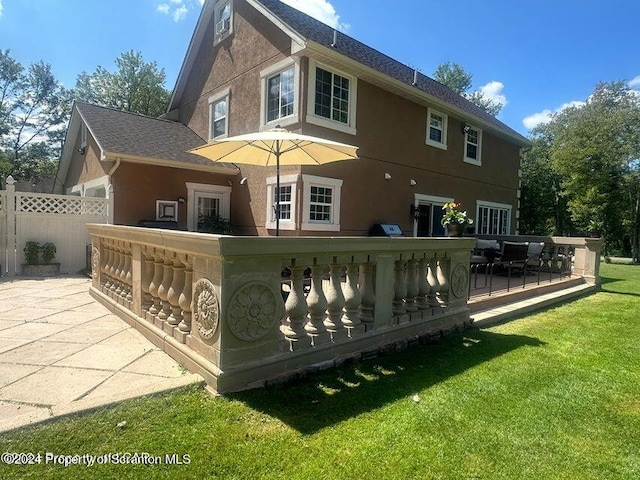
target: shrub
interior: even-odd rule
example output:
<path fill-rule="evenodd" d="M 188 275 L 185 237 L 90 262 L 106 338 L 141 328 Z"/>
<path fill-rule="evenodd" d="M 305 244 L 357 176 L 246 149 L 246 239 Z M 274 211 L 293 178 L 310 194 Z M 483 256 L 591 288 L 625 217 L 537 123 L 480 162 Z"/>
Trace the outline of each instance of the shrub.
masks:
<path fill-rule="evenodd" d="M 23 250 L 25 255 L 25 259 L 26 263 L 30 265 L 37 264 L 39 259 L 40 247 L 38 243 L 33 241 L 27 241 Z"/>

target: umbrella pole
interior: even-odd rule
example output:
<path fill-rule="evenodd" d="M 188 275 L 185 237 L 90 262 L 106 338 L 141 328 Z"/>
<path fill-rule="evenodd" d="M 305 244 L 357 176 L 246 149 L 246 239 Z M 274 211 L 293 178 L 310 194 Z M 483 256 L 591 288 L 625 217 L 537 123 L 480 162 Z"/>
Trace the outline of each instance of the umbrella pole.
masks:
<path fill-rule="evenodd" d="M 276 174 L 277 178 L 276 197 L 276 236 L 279 236 L 280 210 L 280 166 L 279 162 L 280 154 L 280 147 L 279 142 L 280 141 L 276 140 Z"/>

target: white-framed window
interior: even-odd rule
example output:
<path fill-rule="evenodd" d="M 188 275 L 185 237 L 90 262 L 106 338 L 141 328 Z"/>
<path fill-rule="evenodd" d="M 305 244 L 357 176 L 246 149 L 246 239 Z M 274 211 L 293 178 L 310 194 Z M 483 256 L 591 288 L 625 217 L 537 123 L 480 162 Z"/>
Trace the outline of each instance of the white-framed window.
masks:
<path fill-rule="evenodd" d="M 178 201 L 158 200 L 156 202 L 156 220 L 173 221 L 178 221 Z"/>
<path fill-rule="evenodd" d="M 229 88 L 209 97 L 209 140 L 224 138 L 228 136 L 228 123 L 229 101 Z"/>
<path fill-rule="evenodd" d="M 303 174 L 303 211 L 302 230 L 313 230 L 336 231 L 340 231 L 340 211 L 341 191 L 343 180 Z"/>
<path fill-rule="evenodd" d="M 480 166 L 481 163 L 482 130 L 469 126 L 467 126 L 465 134 L 464 155 L 464 160 L 465 162 Z"/>
<path fill-rule="evenodd" d="M 428 108 L 427 113 L 427 122 L 426 143 L 432 146 L 446 150 L 447 148 L 447 138 L 448 116 L 438 111 Z"/>
<path fill-rule="evenodd" d="M 279 228 L 282 230 L 295 230 L 297 225 L 296 220 L 296 203 L 298 175 L 295 174 L 291 175 L 284 175 L 280 177 L 280 193 L 279 197 L 280 203 L 280 217 Z M 267 185 L 267 200 L 266 223 L 266 228 L 271 229 L 276 229 L 277 184 L 277 177 L 269 177 L 266 179 Z"/>
<path fill-rule="evenodd" d="M 511 220 L 512 206 L 508 204 L 504 204 L 484 201 L 478 201 L 476 212 L 476 233 L 484 235 L 506 235 L 510 234 L 511 228 Z"/>
<path fill-rule="evenodd" d="M 299 84 L 300 74 L 299 59 L 288 58 L 265 69 L 260 72 L 261 82 L 261 130 L 272 128 L 276 125 L 285 126 L 299 122 Z"/>
<path fill-rule="evenodd" d="M 353 77 L 317 63 L 311 58 L 309 67 L 308 106 L 307 122 L 336 130 L 355 135 L 356 133 L 357 78 Z"/>
<path fill-rule="evenodd" d="M 233 31 L 233 0 L 218 0 L 214 7 L 214 45 L 220 42 L 230 35 Z"/>
<path fill-rule="evenodd" d="M 186 182 L 187 192 L 187 227 L 189 231 L 197 231 L 200 218 L 203 216 L 217 215 L 224 219 L 230 219 L 230 205 L 231 187 L 227 186 L 204 184 Z"/>
<path fill-rule="evenodd" d="M 86 124 L 83 123 L 81 127 L 81 142 L 80 147 L 83 148 L 87 148 L 87 128 Z"/>

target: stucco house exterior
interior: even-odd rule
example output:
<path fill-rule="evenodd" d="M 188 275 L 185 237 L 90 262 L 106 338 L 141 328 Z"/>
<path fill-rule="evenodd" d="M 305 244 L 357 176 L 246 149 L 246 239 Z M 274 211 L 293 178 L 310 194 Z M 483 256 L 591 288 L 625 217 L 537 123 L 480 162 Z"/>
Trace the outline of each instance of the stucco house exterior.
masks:
<path fill-rule="evenodd" d="M 142 219 L 175 219 L 182 229 L 197 230 L 197 215 L 215 213 L 230 219 L 242 235 L 274 235 L 275 169 L 244 165 L 214 164 L 186 151 L 214 139 L 269 129 L 279 125 L 289 130 L 358 146 L 360 159 L 317 166 L 284 167 L 281 171 L 281 235 L 311 236 L 332 235 L 366 235 L 375 223 L 398 224 L 406 236 L 444 236 L 440 221 L 442 203 L 457 200 L 467 209 L 479 234 L 507 235 L 518 231 L 521 148 L 528 145 L 528 139 L 438 82 L 277 0 L 206 0 L 164 117 L 156 119 L 77 102 L 74 106 L 56 182 L 63 193 L 110 197 L 114 224 L 135 225 Z"/>

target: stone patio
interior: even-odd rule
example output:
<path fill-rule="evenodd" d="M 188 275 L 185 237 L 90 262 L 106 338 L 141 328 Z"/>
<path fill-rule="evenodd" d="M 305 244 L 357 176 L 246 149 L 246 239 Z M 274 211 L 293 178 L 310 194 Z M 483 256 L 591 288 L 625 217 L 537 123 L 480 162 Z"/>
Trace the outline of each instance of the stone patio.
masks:
<path fill-rule="evenodd" d="M 76 275 L 51 279 L 24 279 L 0 280 L 0 432 L 65 414 L 92 408 L 139 396 L 168 390 L 203 381 L 200 376 L 188 372 L 129 325 L 92 299 L 89 293 L 90 279 Z"/>

